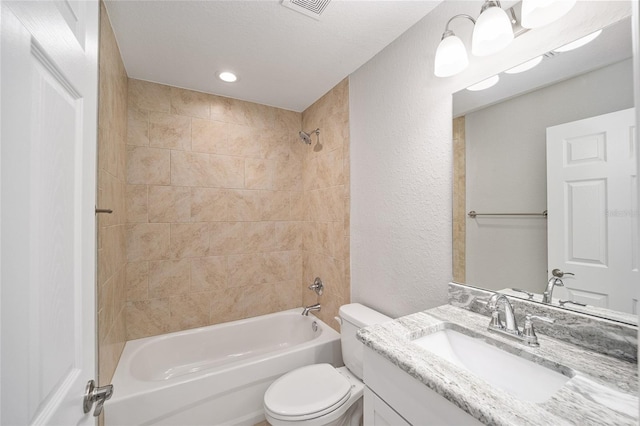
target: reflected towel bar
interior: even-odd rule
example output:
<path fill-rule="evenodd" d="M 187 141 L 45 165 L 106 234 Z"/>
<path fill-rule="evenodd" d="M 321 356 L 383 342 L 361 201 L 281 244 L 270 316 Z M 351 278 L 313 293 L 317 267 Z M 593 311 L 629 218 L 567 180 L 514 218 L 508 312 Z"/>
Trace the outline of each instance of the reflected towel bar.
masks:
<path fill-rule="evenodd" d="M 476 213 L 478 212 L 472 210 L 468 214 L 468 216 L 472 218 L 476 218 L 478 216 L 541 216 L 546 218 L 548 215 L 547 210 L 546 210 L 541 213 Z"/>

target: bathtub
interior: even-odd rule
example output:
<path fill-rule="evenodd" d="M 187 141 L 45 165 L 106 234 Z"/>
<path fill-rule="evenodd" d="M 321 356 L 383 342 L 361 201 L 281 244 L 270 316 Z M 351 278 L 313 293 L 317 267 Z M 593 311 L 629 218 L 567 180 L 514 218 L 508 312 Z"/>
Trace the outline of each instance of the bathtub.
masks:
<path fill-rule="evenodd" d="M 263 394 L 272 382 L 287 371 L 306 365 L 325 362 L 337 367 L 342 365 L 339 334 L 314 316 L 303 317 L 301 308 L 257 317 L 127 342 L 113 377 L 114 395 L 105 405 L 105 424 L 109 426 L 134 425 L 253 425 L 264 420 L 263 405 Z"/>

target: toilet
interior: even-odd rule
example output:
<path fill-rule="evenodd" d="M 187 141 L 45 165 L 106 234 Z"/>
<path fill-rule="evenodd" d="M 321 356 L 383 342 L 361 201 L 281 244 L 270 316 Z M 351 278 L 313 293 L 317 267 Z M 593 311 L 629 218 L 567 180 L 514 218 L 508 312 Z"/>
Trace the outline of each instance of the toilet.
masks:
<path fill-rule="evenodd" d="M 336 368 L 329 364 L 315 364 L 299 368 L 284 375 L 275 381 L 266 391 L 264 397 L 265 418 L 272 426 L 357 426 L 361 424 L 364 386 L 362 379 L 363 345 L 356 339 L 356 333 L 360 328 L 392 320 L 391 318 L 358 303 L 340 306 L 339 314 L 341 326 L 341 338 L 342 354 L 345 367 Z"/>

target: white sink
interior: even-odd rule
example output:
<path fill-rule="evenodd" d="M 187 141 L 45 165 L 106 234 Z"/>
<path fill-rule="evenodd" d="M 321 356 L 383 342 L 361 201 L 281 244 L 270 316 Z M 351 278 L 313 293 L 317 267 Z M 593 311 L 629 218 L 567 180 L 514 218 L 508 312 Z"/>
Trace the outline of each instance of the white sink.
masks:
<path fill-rule="evenodd" d="M 547 400 L 557 392 L 570 378 L 560 373 L 528 360 L 502 350 L 481 340 L 450 329 L 445 329 L 414 340 L 413 343 L 449 361 L 481 378 L 490 384 L 507 392 L 514 397 L 522 400 L 539 403 Z"/>

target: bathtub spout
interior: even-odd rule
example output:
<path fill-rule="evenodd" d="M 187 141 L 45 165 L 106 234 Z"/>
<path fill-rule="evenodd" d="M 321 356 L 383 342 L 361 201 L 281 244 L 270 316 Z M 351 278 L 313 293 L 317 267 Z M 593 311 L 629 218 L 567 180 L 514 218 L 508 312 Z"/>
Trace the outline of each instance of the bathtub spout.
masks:
<path fill-rule="evenodd" d="M 320 311 L 321 309 L 321 307 L 319 303 L 313 305 L 311 305 L 304 308 L 302 314 L 304 316 L 308 316 L 309 312 L 312 311 Z"/>

